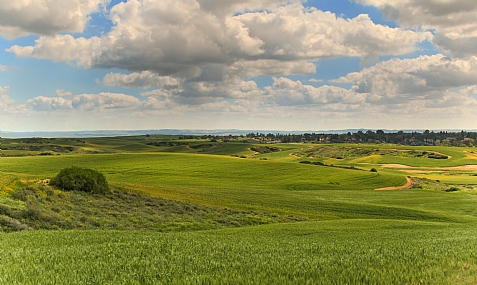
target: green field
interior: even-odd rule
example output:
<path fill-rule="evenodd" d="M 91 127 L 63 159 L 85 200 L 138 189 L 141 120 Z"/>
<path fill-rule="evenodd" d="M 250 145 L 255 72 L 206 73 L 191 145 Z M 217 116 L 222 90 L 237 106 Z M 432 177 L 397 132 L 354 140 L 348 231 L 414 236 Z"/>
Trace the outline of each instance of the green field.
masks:
<path fill-rule="evenodd" d="M 1 139 L 2 146 L 11 148 L 0 158 L 0 224 L 6 233 L 0 233 L 0 284 L 365 284 L 477 284 L 477 192 L 474 186 L 477 182 L 473 148 L 378 145 L 342 145 L 276 144 L 267 148 L 251 140 L 228 142 L 194 139 L 183 140 L 175 136 L 139 136 L 133 137 L 71 139 Z M 70 166 L 88 167 L 102 172 L 114 190 L 113 194 L 105 196 L 60 191 L 37 182 L 54 177 L 60 170 Z M 391 191 L 375 191 L 379 188 L 405 185 L 407 175 L 415 182 L 413 188 Z M 434 159 L 444 154 L 448 159 Z"/>
<path fill-rule="evenodd" d="M 132 231 L 112 232 L 103 231 L 31 232 L 0 235 L 2 258 L 0 275 L 4 284 L 250 284 L 446 284 L 475 284 L 477 275 L 476 258 L 477 243 L 476 230 L 472 228 L 444 223 L 405 222 L 394 220 L 388 220 L 377 223 L 371 220 L 342 220 L 330 222 L 312 222 L 289 224 L 281 224 L 226 230 L 165 234 Z"/>

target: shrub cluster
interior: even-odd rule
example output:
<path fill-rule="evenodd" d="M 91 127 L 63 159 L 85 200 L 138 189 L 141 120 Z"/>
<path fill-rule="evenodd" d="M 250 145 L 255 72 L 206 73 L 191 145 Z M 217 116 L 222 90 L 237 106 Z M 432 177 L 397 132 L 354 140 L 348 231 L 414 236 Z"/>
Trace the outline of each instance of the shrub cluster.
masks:
<path fill-rule="evenodd" d="M 309 161 L 304 160 L 306 161 L 301 161 L 298 163 L 305 164 L 310 164 L 324 166 L 328 166 L 322 162 L 318 161 L 313 162 Z"/>
<path fill-rule="evenodd" d="M 107 194 L 95 194 L 78 191 L 59 191 L 45 190 L 47 196 L 43 195 L 45 191 L 30 185 L 25 185 L 12 191 L 12 199 L 0 196 L 0 241 L 2 232 L 10 232 L 37 229 L 60 230 L 82 229 L 141 230 L 168 232 L 217 229 L 227 227 L 235 227 L 283 222 L 291 222 L 307 220 L 303 217 L 283 215 L 261 211 L 251 211 L 212 207 L 159 198 L 151 197 L 135 192 L 129 193 L 127 189 L 113 190 Z"/>
<path fill-rule="evenodd" d="M 449 187 L 451 188 L 444 190 L 447 192 L 455 192 L 461 190 L 459 188 L 455 187 Z"/>
<path fill-rule="evenodd" d="M 276 147 L 264 146 L 260 146 L 258 147 L 251 147 L 250 150 L 253 151 L 257 152 L 261 154 L 265 154 L 270 153 L 277 152 L 281 151 L 281 149 Z"/>
<path fill-rule="evenodd" d="M 65 190 L 75 191 L 79 191 L 95 193 L 107 193 L 111 191 L 104 175 L 95 170 L 91 169 L 76 167 L 69 167 L 61 170 L 57 176 L 50 180 L 50 184 L 61 188 Z"/>

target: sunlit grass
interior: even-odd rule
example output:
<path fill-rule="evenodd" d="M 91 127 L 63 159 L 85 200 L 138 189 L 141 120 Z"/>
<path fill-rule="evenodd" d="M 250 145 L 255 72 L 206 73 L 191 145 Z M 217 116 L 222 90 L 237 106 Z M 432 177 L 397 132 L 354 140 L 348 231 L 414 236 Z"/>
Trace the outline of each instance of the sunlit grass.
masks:
<path fill-rule="evenodd" d="M 225 284 L 425 284 L 476 284 L 477 264 L 475 257 L 477 250 L 477 233 L 475 228 L 467 228 L 456 225 L 417 222 L 358 220 L 342 221 L 271 225 L 256 227 L 189 233 L 160 234 L 131 231 L 126 232 L 102 231 L 31 232 L 0 235 L 0 281 L 4 284 Z"/>

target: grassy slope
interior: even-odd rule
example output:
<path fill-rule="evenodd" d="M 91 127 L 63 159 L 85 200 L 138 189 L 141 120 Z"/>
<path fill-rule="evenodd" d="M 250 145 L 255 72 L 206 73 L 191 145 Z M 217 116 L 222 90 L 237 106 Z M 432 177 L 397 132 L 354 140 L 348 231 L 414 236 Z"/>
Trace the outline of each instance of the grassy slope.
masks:
<path fill-rule="evenodd" d="M 91 167 L 105 173 L 110 181 L 115 182 L 186 186 L 195 186 L 282 189 L 302 190 L 343 189 L 373 189 L 383 185 L 388 186 L 399 184 L 403 184 L 404 180 L 400 177 L 389 175 L 384 175 L 363 171 L 353 171 L 334 168 L 313 166 L 271 161 L 258 161 L 229 157 L 193 154 L 163 153 L 142 153 L 136 154 L 92 155 L 86 156 L 78 155 L 43 157 L 2 158 L 2 168 L 4 172 L 22 173 L 32 175 L 50 177 L 56 174 L 62 168 L 73 165 L 84 167 Z M 340 184 L 334 184 L 329 182 L 336 182 Z"/>
<path fill-rule="evenodd" d="M 122 191 L 115 191 L 105 194 L 93 194 L 73 191 L 69 192 L 56 191 L 43 187 L 46 191 L 33 186 L 23 184 L 22 188 L 14 191 L 11 196 L 4 194 L 0 196 L 0 231 L 14 231 L 30 229 L 69 230 L 73 229 L 132 230 L 143 230 L 165 232 L 216 229 L 227 227 L 235 227 L 284 222 L 302 221 L 307 219 L 301 217 L 281 216 L 275 213 L 255 211 L 246 211 L 227 208 L 211 207 L 195 204 L 141 195 L 137 193 L 129 193 Z"/>
<path fill-rule="evenodd" d="M 477 165 L 477 156 L 474 148 L 464 147 L 437 147 L 421 146 L 417 147 L 405 146 L 373 145 L 339 145 L 341 146 L 376 149 L 379 148 L 388 149 L 428 151 L 439 152 L 451 157 L 448 159 L 434 159 L 422 158 L 402 157 L 386 155 L 379 155 L 379 154 L 361 157 L 355 157 L 343 159 L 326 158 L 314 159 L 307 158 L 306 160 L 316 161 L 320 161 L 330 165 L 338 165 L 353 166 L 365 169 L 377 168 L 382 173 L 391 173 L 435 180 L 439 180 L 444 183 L 453 184 L 460 184 L 477 185 L 477 176 L 474 171 L 466 170 L 458 170 L 446 169 L 446 167 L 452 167 L 466 165 Z M 396 168 L 392 169 L 381 167 L 384 164 L 399 164 L 426 171 L 433 170 L 433 173 L 410 173 L 405 169 Z M 335 147 L 338 145 L 328 145 L 328 147 Z"/>
<path fill-rule="evenodd" d="M 52 177 L 61 168 L 72 165 L 95 168 L 106 175 L 108 180 L 117 186 L 147 193 L 156 196 L 213 206 L 277 212 L 281 214 L 305 216 L 313 218 L 326 219 L 364 217 L 389 218 L 401 217 L 407 219 L 429 215 L 428 219 L 440 219 L 441 215 L 409 208 L 405 205 L 396 205 L 385 199 L 375 199 L 377 193 L 372 189 L 380 187 L 404 184 L 404 177 L 391 174 L 378 174 L 367 171 L 351 170 L 276 161 L 260 161 L 218 156 L 187 154 L 166 154 L 127 154 L 105 155 L 77 155 L 48 157 L 1 158 L 4 172 L 22 172 L 42 178 Z"/>
<path fill-rule="evenodd" d="M 260 155 L 253 159 L 239 159 L 229 155 L 252 155 L 249 144 L 226 144 L 210 152 L 227 156 L 198 154 L 184 146 L 166 147 L 152 147 L 144 144 L 144 137 L 114 139 L 98 138 L 86 143 L 92 150 L 114 153 L 107 155 L 68 155 L 49 157 L 1 158 L 2 189 L 6 189 L 20 172 L 24 178 L 45 178 L 53 176 L 61 168 L 72 165 L 92 167 L 103 172 L 114 186 L 144 192 L 150 195 L 200 204 L 248 210 L 262 210 L 282 214 L 307 216 L 321 221 L 188 233 L 161 234 L 131 231 L 113 232 L 105 231 L 31 232 L 0 235 L 0 284 L 46 284 L 65 283 L 136 284 L 158 283 L 189 284 L 257 283 L 262 284 L 331 284 L 475 284 L 477 273 L 476 226 L 477 222 L 476 197 L 465 192 L 450 193 L 434 190 L 417 189 L 401 191 L 373 191 L 374 188 L 404 184 L 404 173 L 394 170 L 379 169 L 379 173 L 300 164 L 290 153 L 307 145 L 280 145 L 282 152 Z M 368 169 L 373 167 L 356 163 L 400 163 L 418 166 L 450 166 L 475 163 L 459 148 L 424 148 L 452 155 L 450 160 L 429 160 L 380 156 L 345 160 L 332 160 L 333 164 L 354 165 Z M 149 153 L 127 153 L 147 150 Z"/>
<path fill-rule="evenodd" d="M 68 155 L 49 157 L 2 158 L 2 173 L 8 172 L 29 174 L 36 178 L 45 178 L 52 177 L 62 168 L 73 165 L 92 167 L 104 173 L 115 186 L 140 191 L 155 196 L 214 206 L 238 208 L 248 210 L 274 211 L 283 214 L 299 215 L 322 219 L 365 217 L 373 217 L 384 218 L 397 217 L 406 219 L 426 216 L 431 219 L 438 219 L 443 216 L 459 215 L 459 208 L 446 207 L 449 196 L 445 193 L 415 190 L 387 193 L 377 193 L 371 189 L 387 186 L 400 185 L 404 183 L 404 173 L 395 170 L 383 169 L 376 173 L 362 171 L 298 164 L 298 159 L 289 155 L 292 151 L 309 146 L 301 144 L 288 144 L 276 145 L 284 151 L 256 156 L 269 159 L 262 161 L 215 155 L 180 153 L 137 153 L 132 151 L 145 148 L 150 149 L 143 137 L 130 137 L 126 138 L 98 138 L 90 139 L 84 144 L 94 145 L 96 151 L 111 152 L 114 148 L 122 153 L 102 155 Z M 332 161 L 337 165 L 341 164 L 367 168 L 372 166 L 358 164 L 368 159 L 375 163 L 388 159 L 388 162 L 397 163 L 403 159 L 423 164 L 438 163 L 454 165 L 465 162 L 466 158 L 462 148 L 422 147 L 395 147 L 402 149 L 430 149 L 452 155 L 451 160 L 417 159 L 381 156 Z M 251 145 L 241 143 L 228 144 L 213 149 L 214 152 L 235 153 L 240 151 L 252 153 L 246 149 Z M 452 197 L 460 203 L 473 203 L 472 196 L 461 198 L 457 195 Z M 447 176 L 466 182 L 477 177 L 465 177 Z M 151 147 L 162 151 L 171 149 L 161 147 Z M 183 151 L 192 152 L 184 146 L 179 146 Z M 441 208 L 447 210 L 444 214 L 438 212 Z M 378 147 L 358 145 L 358 147 Z M 204 140 L 195 143 L 204 144 Z"/>
<path fill-rule="evenodd" d="M 448 159 L 434 159 L 420 158 L 404 157 L 384 155 L 374 155 L 362 157 L 342 159 L 320 159 L 323 161 L 330 164 L 346 164 L 350 165 L 368 163 L 379 165 L 377 164 L 400 164 L 418 167 L 438 167 L 453 166 L 477 164 L 477 156 L 473 156 L 469 153 L 474 150 L 473 148 L 457 147 L 424 146 L 413 146 L 367 145 L 358 145 L 344 144 L 339 146 L 360 148 L 381 149 L 413 150 L 422 151 L 429 151 L 438 152 L 452 157 Z M 321 145 L 317 147 L 323 146 L 336 147 L 336 145 Z"/>

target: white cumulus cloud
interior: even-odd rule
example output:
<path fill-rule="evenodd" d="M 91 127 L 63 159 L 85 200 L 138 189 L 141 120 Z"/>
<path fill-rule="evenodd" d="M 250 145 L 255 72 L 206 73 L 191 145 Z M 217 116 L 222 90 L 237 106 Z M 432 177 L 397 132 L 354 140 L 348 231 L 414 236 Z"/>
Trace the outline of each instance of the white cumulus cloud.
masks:
<path fill-rule="evenodd" d="M 28 100 L 28 104 L 33 110 L 38 111 L 48 111 L 63 110 L 67 110 L 72 109 L 72 101 L 61 97 L 51 97 L 39 96 L 32 99 Z"/>
<path fill-rule="evenodd" d="M 187 81 L 182 83 L 175 88 L 163 89 L 158 89 L 141 93 L 143 96 L 148 97 L 160 98 L 169 100 L 178 104 L 189 105 L 200 105 L 213 103 L 222 99 L 250 99 L 262 97 L 265 92 L 258 87 L 256 82 L 252 80 L 244 80 L 236 76 L 232 76 L 222 81 Z"/>
<path fill-rule="evenodd" d="M 10 98 L 9 93 L 9 86 L 3 86 L 5 87 L 0 86 L 0 108 L 4 110 L 6 106 L 10 105 L 15 102 L 14 100 Z"/>
<path fill-rule="evenodd" d="M 341 111 L 347 109 L 347 110 L 357 108 L 365 103 L 365 96 L 350 90 L 334 86 L 330 86 L 326 85 L 318 87 L 304 84 L 300 81 L 294 81 L 290 79 L 281 77 L 282 78 L 273 78 L 274 82 L 272 86 L 266 88 L 267 94 L 269 97 L 270 102 L 283 106 L 320 106 L 320 109 L 337 110 Z"/>
<path fill-rule="evenodd" d="M 389 104 L 401 103 L 408 100 L 423 99 L 441 98 L 446 91 L 456 88 L 477 85 L 477 57 L 473 57 L 469 59 L 452 59 L 443 55 L 439 54 L 431 56 L 421 56 L 417 58 L 409 59 L 393 59 L 379 63 L 374 66 L 366 68 L 359 72 L 351 73 L 332 82 L 339 83 L 350 83 L 354 84 L 352 89 L 358 93 L 369 93 L 368 100 Z"/>
<path fill-rule="evenodd" d="M 142 71 L 129 74 L 109 73 L 103 78 L 103 82 L 105 86 L 113 86 L 129 88 L 139 88 L 160 87 L 158 88 L 167 87 L 173 87 L 179 85 L 180 81 L 176 78 L 168 76 L 159 76 L 149 71 Z"/>
<path fill-rule="evenodd" d="M 416 50 L 416 44 L 431 37 L 431 33 L 406 30 L 374 24 L 368 15 L 360 15 L 352 19 L 342 19 L 332 13 L 304 7 L 301 2 L 263 1 L 223 1 L 214 8 L 207 0 L 165 0 L 159 1 L 131 0 L 111 7 L 110 18 L 114 25 L 108 34 L 86 38 L 63 34 L 50 37 L 40 37 L 33 46 L 21 46 L 15 45 L 8 49 L 19 57 L 30 57 L 75 63 L 86 68 L 117 68 L 137 73 L 148 71 L 161 76 L 172 76 L 176 78 L 198 78 L 215 81 L 225 80 L 228 75 L 250 76 L 269 75 L 309 74 L 315 72 L 314 61 L 324 58 L 344 56 L 355 56 L 365 58 L 373 58 L 379 55 L 398 55 Z"/>
<path fill-rule="evenodd" d="M 372 5 L 379 8 L 385 17 L 398 22 L 401 26 L 426 29 L 435 29 L 435 34 L 434 43 L 445 50 L 452 52 L 455 56 L 464 57 L 477 55 L 477 20 L 477 1 L 469 0 L 454 1 L 440 0 L 427 0 L 423 1 L 409 0 L 355 0 L 356 2 L 368 5 Z"/>
<path fill-rule="evenodd" d="M 11 98 L 10 93 L 10 87 L 8 86 L 3 86 L 5 87 L 0 86 L 0 117 L 3 115 L 13 114 L 18 113 L 24 110 L 24 106 L 20 104 L 15 100 Z"/>
<path fill-rule="evenodd" d="M 103 92 L 96 94 L 88 94 L 72 95 L 71 92 L 66 92 L 58 89 L 55 97 L 40 96 L 27 100 L 27 106 L 35 111 L 57 111 L 66 110 L 87 111 L 130 108 L 137 108 L 141 103 L 136 97 L 124 94 Z"/>
<path fill-rule="evenodd" d="M 30 34 L 51 35 L 61 32 L 82 32 L 89 20 L 89 14 L 97 11 L 103 6 L 109 2 L 109 0 L 16 0 L 0 0 L 0 34 L 9 39 Z"/>

